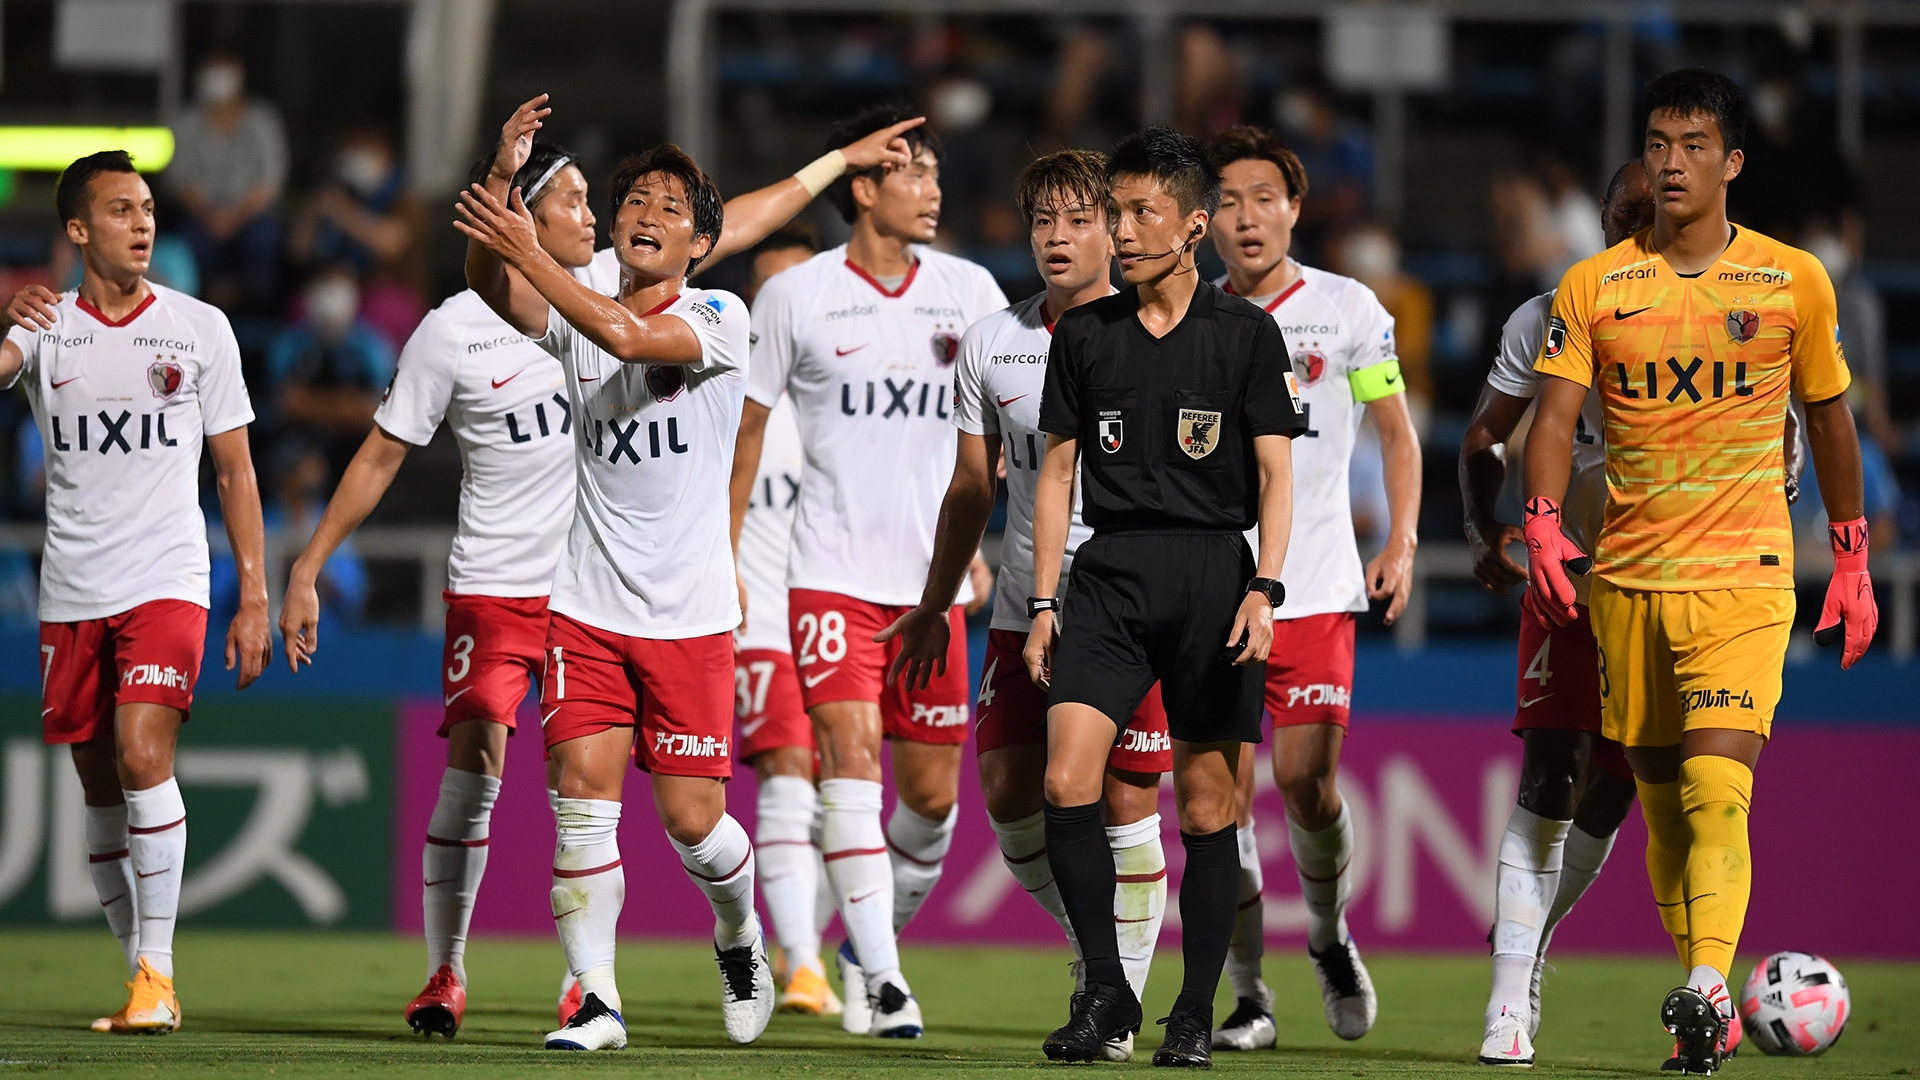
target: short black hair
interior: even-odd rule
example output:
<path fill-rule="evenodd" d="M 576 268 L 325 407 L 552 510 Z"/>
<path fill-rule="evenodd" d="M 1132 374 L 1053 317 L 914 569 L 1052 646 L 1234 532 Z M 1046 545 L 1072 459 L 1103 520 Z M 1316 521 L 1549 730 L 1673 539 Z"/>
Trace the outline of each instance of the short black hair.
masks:
<path fill-rule="evenodd" d="M 59 175 L 55 194 L 56 210 L 62 224 L 83 216 L 88 207 L 88 188 L 92 178 L 105 173 L 138 173 L 130 154 L 123 150 L 107 150 L 88 155 L 73 162 Z"/>
<path fill-rule="evenodd" d="M 1109 183 L 1122 176 L 1144 176 L 1159 182 L 1164 189 L 1175 198 L 1183 215 L 1202 208 L 1210 218 L 1217 212 L 1221 196 L 1221 172 L 1209 159 L 1202 144 L 1195 138 L 1164 126 L 1154 126 L 1124 137 L 1110 150 L 1106 173 Z"/>
<path fill-rule="evenodd" d="M 749 259 L 757 258 L 761 254 L 789 250 L 802 250 L 815 255 L 820 251 L 818 233 L 810 223 L 796 220 L 790 222 L 769 234 L 748 252 Z"/>
<path fill-rule="evenodd" d="M 1681 115 L 1705 114 L 1714 118 L 1720 130 L 1726 152 L 1743 149 L 1749 121 L 1749 108 L 1746 95 L 1735 81 L 1720 73 L 1700 68 L 1688 68 L 1667 73 L 1653 80 L 1647 89 L 1643 116 L 1649 121 L 1653 112 L 1666 111 Z"/>
<path fill-rule="evenodd" d="M 709 254 L 722 235 L 724 219 L 724 202 L 716 186 L 689 154 L 675 144 L 661 143 L 639 154 L 629 154 L 618 163 L 612 176 L 609 221 L 616 219 L 620 207 L 635 185 L 649 175 L 662 174 L 679 180 L 689 200 L 695 236 L 705 235 L 710 238 Z M 705 256 L 690 259 L 686 272 L 690 277 Z"/>
<path fill-rule="evenodd" d="M 528 160 L 513 176 L 510 186 L 520 188 L 529 211 L 533 211 L 550 189 L 544 188 L 539 192 L 530 192 L 530 188 L 558 162 L 568 162 L 578 166 L 578 158 L 573 152 L 556 144 L 536 142 L 530 150 Z M 470 184 L 484 184 L 491 170 L 495 155 L 489 151 L 476 160 L 470 169 L 468 178 Z"/>
<path fill-rule="evenodd" d="M 835 123 L 830 130 L 825 149 L 829 152 L 849 145 L 875 132 L 922 115 L 923 111 L 904 101 L 894 101 L 871 107 Z M 855 220 L 856 208 L 851 191 L 852 180 L 858 176 L 865 176 L 877 182 L 886 174 L 883 165 L 856 172 L 849 171 L 831 184 L 826 193 L 844 221 L 850 224 Z M 908 130 L 901 136 L 908 144 L 910 154 L 916 158 L 924 149 L 938 161 L 943 151 L 938 136 L 923 125 Z"/>
<path fill-rule="evenodd" d="M 1308 191 L 1308 178 L 1304 166 L 1296 154 L 1271 130 L 1242 124 L 1232 126 L 1214 135 L 1206 144 L 1206 154 L 1215 167 L 1223 172 L 1226 167 L 1243 160 L 1267 161 L 1275 165 L 1283 176 L 1289 200 L 1304 198 Z"/>

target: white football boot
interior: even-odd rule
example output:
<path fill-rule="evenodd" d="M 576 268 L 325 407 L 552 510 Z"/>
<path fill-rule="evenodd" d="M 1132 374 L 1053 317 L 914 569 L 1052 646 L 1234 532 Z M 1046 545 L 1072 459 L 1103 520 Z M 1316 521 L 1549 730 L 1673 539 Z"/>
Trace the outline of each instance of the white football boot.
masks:
<path fill-rule="evenodd" d="M 865 1035 L 870 1034 L 873 1014 L 866 990 L 866 978 L 852 949 L 851 941 L 842 944 L 836 954 L 844 995 L 841 1017 L 843 1031 L 849 1034 Z"/>
<path fill-rule="evenodd" d="M 1271 1013 L 1252 998 L 1240 997 L 1234 1012 L 1212 1034 L 1212 1048 L 1216 1050 L 1248 1051 L 1274 1048 L 1277 1042 L 1277 1028 Z"/>
<path fill-rule="evenodd" d="M 924 1032 L 921 1012 L 916 999 L 900 985 L 890 982 L 883 985 L 879 994 L 870 996 L 871 1020 L 870 1035 L 879 1038 L 904 1039 L 920 1038 Z"/>
<path fill-rule="evenodd" d="M 1535 1054 L 1529 1030 L 1529 1018 L 1504 1005 L 1499 1014 L 1487 1024 L 1478 1058 L 1479 1063 L 1484 1065 L 1533 1067 L 1535 1061 Z"/>
<path fill-rule="evenodd" d="M 1335 943 L 1322 953 L 1309 952 L 1322 993 L 1327 1022 L 1335 1034 L 1345 1040 L 1357 1040 L 1368 1033 L 1377 1016 L 1377 998 L 1367 970 L 1353 941 Z"/>
<path fill-rule="evenodd" d="M 564 1026 L 546 1036 L 544 1047 L 550 1050 L 587 1051 L 624 1049 L 627 1044 L 627 1034 L 622 1016 L 605 1005 L 595 993 L 588 993 L 583 996 L 581 1006 Z"/>
<path fill-rule="evenodd" d="M 752 944 L 723 950 L 716 947 L 715 952 L 721 980 L 723 1017 L 728 1038 L 737 1045 L 754 1042 L 765 1030 L 774 1011 L 777 993 L 763 935 L 757 935 Z"/>

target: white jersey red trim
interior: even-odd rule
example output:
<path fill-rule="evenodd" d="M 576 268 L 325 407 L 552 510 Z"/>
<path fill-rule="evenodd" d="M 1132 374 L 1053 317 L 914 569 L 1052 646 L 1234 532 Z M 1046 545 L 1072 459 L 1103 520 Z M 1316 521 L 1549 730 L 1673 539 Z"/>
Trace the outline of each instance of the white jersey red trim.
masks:
<path fill-rule="evenodd" d="M 8 334 L 23 356 L 22 368 L 0 390 L 22 380 L 45 450 L 47 527 L 40 582 L 40 619 L 56 624 L 106 618 L 154 600 L 171 599 L 209 606 L 208 528 L 198 500 L 203 439 L 248 425 L 254 419 L 231 326 L 218 308 L 151 282 L 152 294 L 124 319 L 110 321 L 72 290 L 55 304 L 53 329 L 41 331 L 15 327 Z"/>

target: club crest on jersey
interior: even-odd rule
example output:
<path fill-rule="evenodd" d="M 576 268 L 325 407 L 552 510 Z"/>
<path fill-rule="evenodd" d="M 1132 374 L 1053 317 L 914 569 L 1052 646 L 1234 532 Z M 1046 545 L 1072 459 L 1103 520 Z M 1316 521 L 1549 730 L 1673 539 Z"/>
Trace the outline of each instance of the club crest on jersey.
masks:
<path fill-rule="evenodd" d="M 1101 448 L 1109 454 L 1117 452 L 1123 444 L 1123 419 L 1117 417 L 1100 419 L 1098 425 L 1098 437 Z"/>
<path fill-rule="evenodd" d="M 957 358 L 961 341 L 960 335 L 947 329 L 935 332 L 931 339 L 931 346 L 933 354 L 938 363 L 943 366 L 953 365 Z"/>
<path fill-rule="evenodd" d="M 1565 322 L 1560 318 L 1556 316 L 1551 318 L 1542 354 L 1547 358 L 1554 358 L 1559 356 L 1564 349 L 1567 329 Z"/>
<path fill-rule="evenodd" d="M 1294 354 L 1292 358 L 1294 368 L 1304 379 L 1304 385 L 1310 387 L 1318 384 L 1325 375 L 1328 360 L 1322 353 L 1312 350 L 1304 350 Z"/>
<path fill-rule="evenodd" d="M 670 401 L 679 395 L 686 385 L 686 377 L 684 365 L 648 365 L 645 379 L 648 389 L 657 401 Z"/>
<path fill-rule="evenodd" d="M 1199 460 L 1209 455 L 1218 446 L 1222 412 L 1190 409 L 1179 409 L 1175 432 L 1180 449 L 1191 459 Z"/>
<path fill-rule="evenodd" d="M 1747 344 L 1756 336 L 1761 325 L 1761 320 L 1756 312 L 1742 309 L 1729 312 L 1726 318 L 1726 328 L 1730 338 L 1737 345 Z"/>
<path fill-rule="evenodd" d="M 183 371 L 178 364 L 167 361 L 158 361 L 149 366 L 147 375 L 150 387 L 155 397 L 169 400 L 180 388 L 184 379 Z"/>

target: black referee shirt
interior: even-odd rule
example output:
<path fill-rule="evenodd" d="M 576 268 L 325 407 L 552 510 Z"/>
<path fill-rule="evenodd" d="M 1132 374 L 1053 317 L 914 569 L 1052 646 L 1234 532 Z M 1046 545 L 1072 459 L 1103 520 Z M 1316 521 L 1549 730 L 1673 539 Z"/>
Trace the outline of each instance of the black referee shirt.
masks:
<path fill-rule="evenodd" d="M 1252 438 L 1262 435 L 1297 435 L 1306 428 L 1285 342 L 1272 317 L 1252 304 L 1203 281 L 1180 324 L 1156 340 L 1139 321 L 1136 288 L 1070 309 L 1058 322 L 1052 340 L 1040 417 L 1042 431 L 1077 438 L 1080 447 L 1083 519 L 1095 531 L 1184 530 L 1243 531 L 1257 524 L 1259 488 Z"/>

